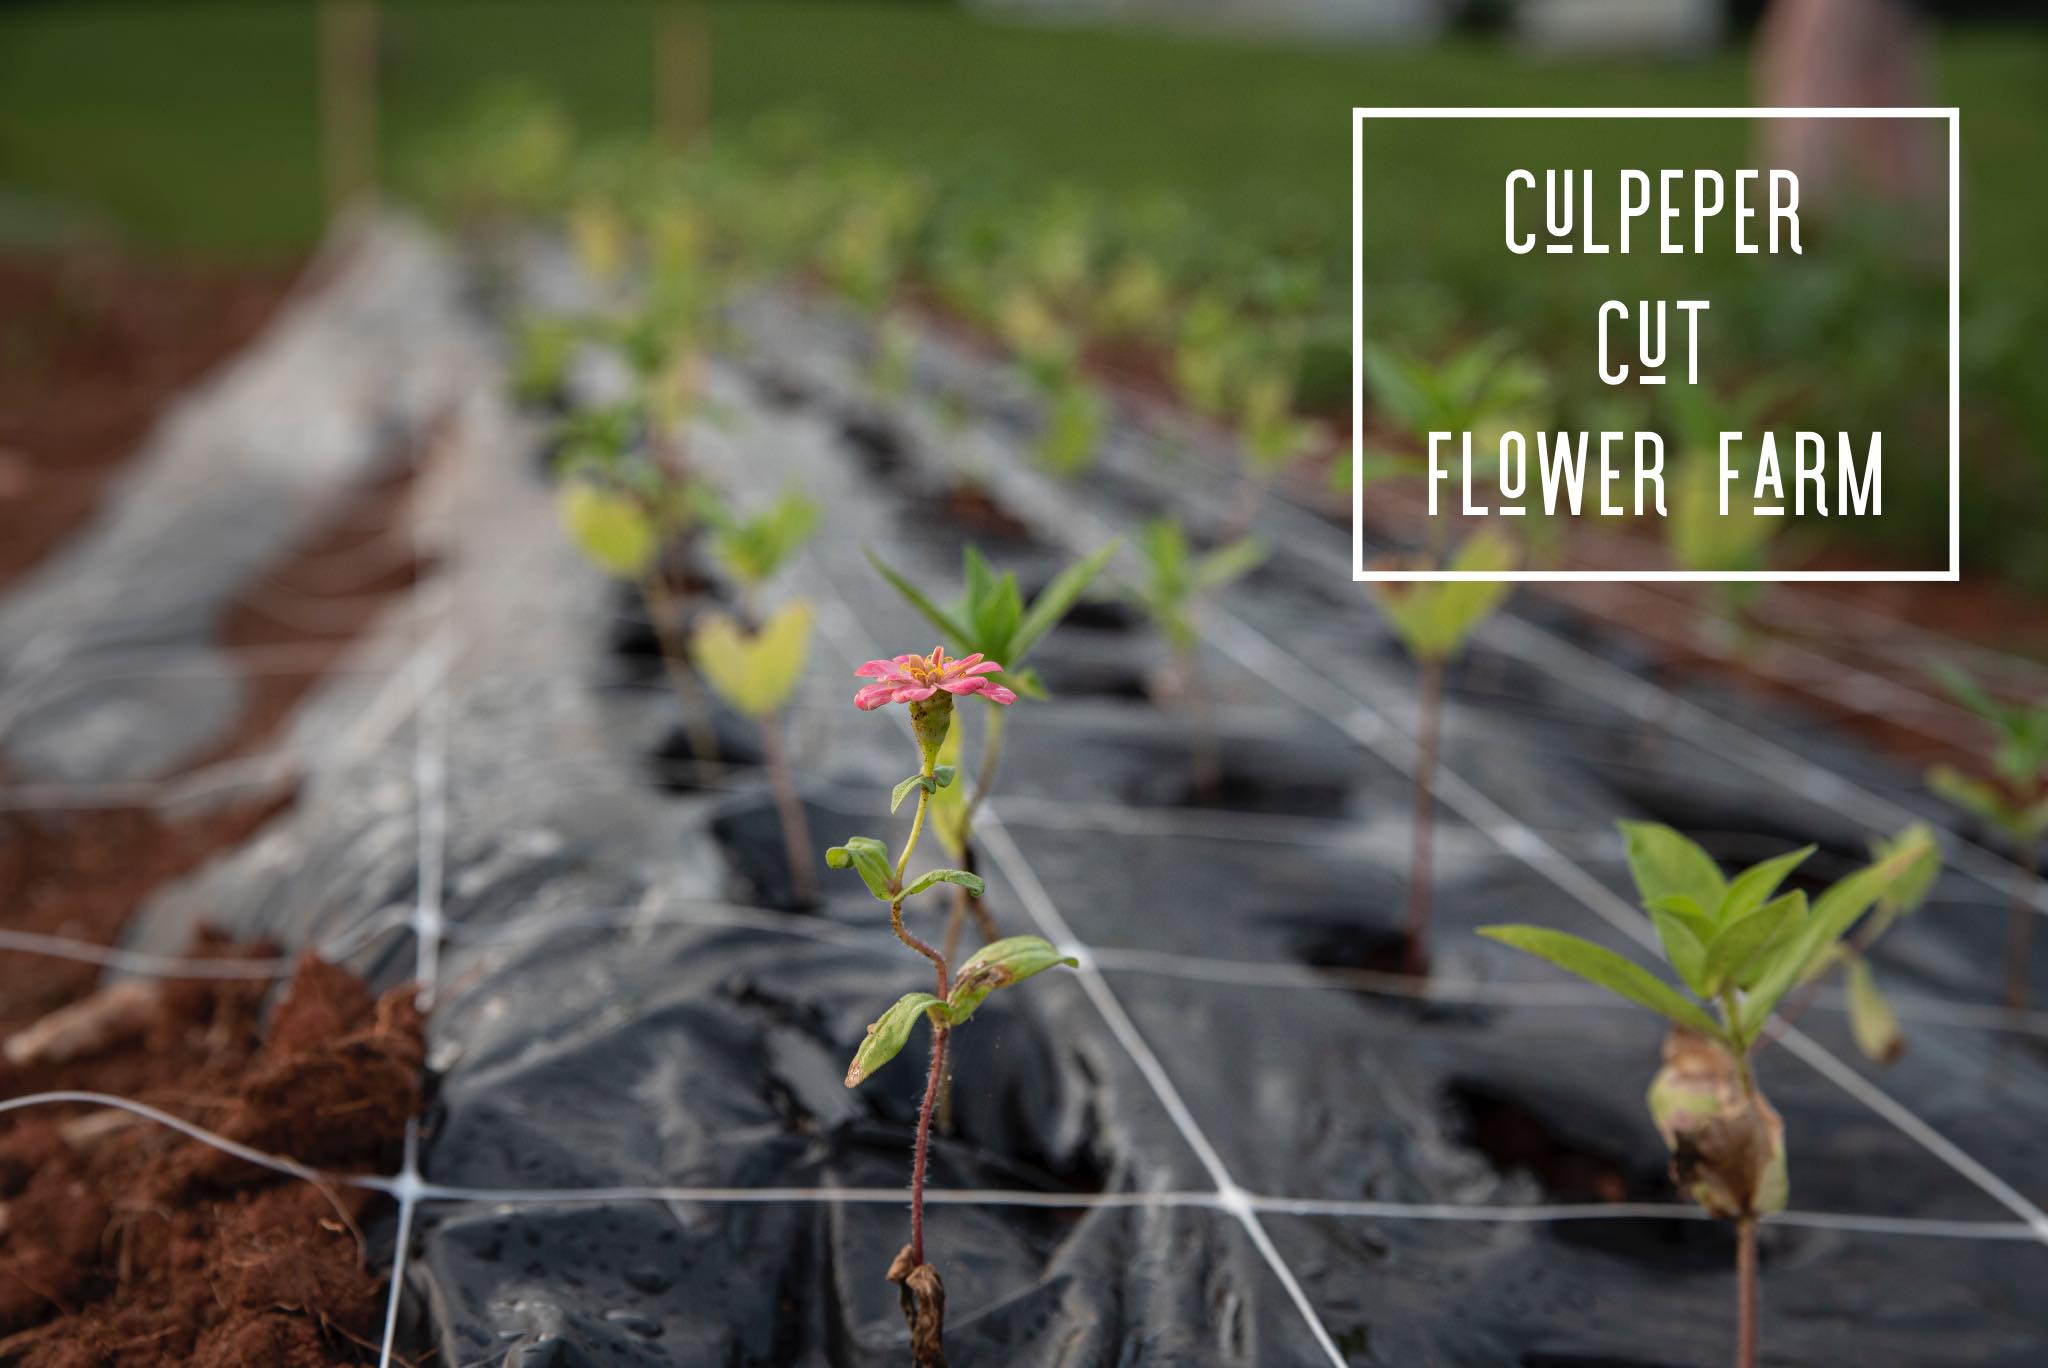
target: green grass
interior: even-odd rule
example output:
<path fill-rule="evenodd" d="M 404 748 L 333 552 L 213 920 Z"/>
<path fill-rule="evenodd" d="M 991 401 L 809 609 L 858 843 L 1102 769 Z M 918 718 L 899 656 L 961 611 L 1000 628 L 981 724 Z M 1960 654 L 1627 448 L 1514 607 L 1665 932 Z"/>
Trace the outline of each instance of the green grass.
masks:
<path fill-rule="evenodd" d="M 710 7 L 715 120 L 726 122 L 796 105 L 816 111 L 833 134 L 910 157 L 959 161 L 989 157 L 1016 171 L 1106 188 L 1162 187 L 1245 229 L 1341 244 L 1348 161 L 1346 110 L 1354 104 L 1744 103 L 1749 76 L 1739 51 L 1688 64 L 1527 61 L 1494 47 L 1458 43 L 1419 50 L 1324 49 L 1211 41 L 1149 33 L 1008 26 L 930 5 L 741 3 Z M 320 226 L 312 6 L 160 3 L 0 9 L 0 188 L 91 209 L 143 243 L 211 252 L 284 253 L 308 243 Z M 393 166 L 492 81 L 513 77 L 557 91 L 587 130 L 644 130 L 652 119 L 652 5 L 641 3 L 465 3 L 388 0 L 382 143 Z M 2032 187 L 2032 171 L 2048 161 L 2048 122 L 2039 118 L 2048 34 L 1977 32 L 1946 39 L 1940 53 L 1942 97 L 1964 105 L 1969 255 L 1976 273 L 2040 275 L 2039 242 L 2048 241 L 2048 200 Z M 1451 238 L 1494 233 L 1481 223 L 1436 225 Z"/>

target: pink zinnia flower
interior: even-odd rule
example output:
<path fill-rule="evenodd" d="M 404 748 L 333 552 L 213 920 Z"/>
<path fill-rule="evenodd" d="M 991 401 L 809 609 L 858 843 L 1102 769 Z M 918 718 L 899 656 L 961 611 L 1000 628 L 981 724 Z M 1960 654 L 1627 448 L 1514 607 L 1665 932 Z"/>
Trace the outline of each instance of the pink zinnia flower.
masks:
<path fill-rule="evenodd" d="M 859 689 L 854 700 L 859 709 L 870 710 L 895 702 L 913 703 L 930 699 L 940 691 L 955 695 L 978 694 L 1004 707 L 1015 702 L 1018 695 L 984 677 L 1001 672 L 1002 666 L 976 653 L 960 659 L 948 659 L 941 645 L 928 656 L 913 654 L 868 661 L 855 671 L 856 676 L 880 681 Z"/>

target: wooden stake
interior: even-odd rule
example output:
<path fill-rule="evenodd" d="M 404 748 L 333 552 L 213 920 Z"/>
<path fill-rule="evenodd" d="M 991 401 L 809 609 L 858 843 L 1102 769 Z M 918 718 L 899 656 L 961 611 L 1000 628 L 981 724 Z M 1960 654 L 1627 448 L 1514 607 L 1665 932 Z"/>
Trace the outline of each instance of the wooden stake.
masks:
<path fill-rule="evenodd" d="M 656 11 L 656 125 L 663 144 L 672 152 L 683 152 L 708 134 L 710 117 L 710 66 L 711 26 L 700 7 L 684 4 L 670 4 Z"/>
<path fill-rule="evenodd" d="M 375 0 L 323 0 L 320 13 L 321 126 L 326 205 L 330 219 L 359 203 L 374 201 L 376 190 L 378 8 Z"/>

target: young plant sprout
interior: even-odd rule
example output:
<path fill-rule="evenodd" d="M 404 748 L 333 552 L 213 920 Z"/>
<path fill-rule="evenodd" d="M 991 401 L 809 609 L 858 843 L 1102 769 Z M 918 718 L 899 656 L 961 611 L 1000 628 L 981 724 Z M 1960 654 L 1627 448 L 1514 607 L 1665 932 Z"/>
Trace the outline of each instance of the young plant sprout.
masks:
<path fill-rule="evenodd" d="M 1665 523 L 1666 544 L 1675 566 L 1698 571 L 1761 571 L 1769 565 L 1771 548 L 1785 519 L 1757 515 L 1754 503 L 1738 491 L 1731 495 L 1727 514 L 1721 514 L 1719 432 L 1753 430 L 1783 391 L 1776 385 L 1755 385 L 1732 396 L 1720 398 L 1702 387 L 1674 386 L 1666 397 L 1676 449 L 1673 461 L 1670 515 Z M 1750 611 L 1764 587 L 1761 582 L 1728 582 L 1712 586 L 1722 619 L 1741 641 L 1747 638 Z"/>
<path fill-rule="evenodd" d="M 688 666 L 687 643 L 680 634 L 675 590 L 668 567 L 670 549 L 680 545 L 694 526 L 696 505 L 703 499 L 692 476 L 637 445 L 645 424 L 644 409 L 636 402 L 585 412 L 566 423 L 557 469 L 564 479 L 558 497 L 561 523 L 572 541 L 599 570 L 638 586 L 669 680 L 683 711 L 683 723 L 698 764 L 717 765 L 720 753 L 709 705 Z"/>
<path fill-rule="evenodd" d="M 1380 416 L 1423 452 L 1430 432 L 1473 432 L 1473 479 L 1497 474 L 1497 454 L 1500 432 L 1536 427 L 1529 415 L 1542 410 L 1549 400 L 1549 381 L 1539 365 L 1511 353 L 1506 337 L 1496 336 L 1468 345 L 1437 365 L 1378 347 L 1367 347 L 1360 358 L 1366 385 Z M 1366 481 L 1419 472 L 1422 467 L 1419 455 L 1376 448 L 1363 453 Z M 1351 474 L 1348 452 L 1340 470 L 1347 485 Z"/>
<path fill-rule="evenodd" d="M 1239 385 L 1236 424 L 1243 465 L 1237 502 L 1230 526 L 1233 535 L 1249 531 L 1274 482 L 1291 466 L 1314 452 L 1323 439 L 1317 423 L 1296 416 L 1294 368 L 1299 362 L 1292 347 L 1261 366 L 1250 367 Z"/>
<path fill-rule="evenodd" d="M 1502 602 L 1510 586 L 1501 581 L 1388 582 L 1374 582 L 1375 600 L 1418 666 L 1419 704 L 1404 968 L 1415 977 L 1428 973 L 1428 946 L 1433 876 L 1434 783 L 1440 745 L 1445 662 L 1457 655 L 1471 635 Z M 1482 532 L 1467 539 L 1452 556 L 1447 568 L 1454 571 L 1498 572 L 1515 564 L 1514 548 L 1497 536 Z"/>
<path fill-rule="evenodd" d="M 980 895 L 984 887 L 981 877 L 964 869 L 938 868 L 909 878 L 908 869 L 935 794 L 956 783 L 956 770 L 940 761 L 950 732 L 956 697 L 980 695 L 999 708 L 1011 705 L 1018 695 L 994 680 L 1005 673 L 1001 664 L 974 654 L 954 660 L 940 646 L 925 656 L 911 654 L 866 662 L 855 675 L 875 681 L 857 691 L 854 704 L 865 712 L 899 702 L 907 704 L 919 758 L 919 771 L 895 786 L 892 810 L 914 791 L 916 807 L 908 837 L 892 862 L 886 842 L 860 835 L 826 851 L 828 866 L 855 869 L 876 899 L 888 904 L 892 929 L 901 941 L 932 964 L 935 992 L 907 993 L 870 1025 L 845 1076 L 846 1087 L 856 1087 L 904 1049 L 920 1017 L 931 1027 L 930 1065 L 918 1120 L 912 1166 L 910 1240 L 889 1267 L 888 1280 L 898 1286 L 918 1368 L 944 1368 L 943 1330 L 944 1292 L 939 1273 L 925 1258 L 924 1205 L 931 1127 L 944 1076 L 949 1033 L 969 1020 L 990 993 L 1058 965 L 1079 966 L 1041 937 L 1018 936 L 992 941 L 951 974 L 947 957 L 910 931 L 904 921 L 904 902 L 944 882 Z"/>
<path fill-rule="evenodd" d="M 2003 834 L 2024 874 L 2016 883 L 2008 925 L 2006 1005 L 2016 1011 L 2027 1007 L 2030 997 L 2033 927 L 2038 914 L 2031 900 L 2042 835 L 2048 831 L 2048 704 L 2010 704 L 1993 697 L 1983 686 L 1962 671 L 1949 667 L 1938 672 L 1945 690 L 1986 724 L 1994 737 L 1987 776 L 1968 776 L 1947 765 L 1936 765 L 1926 774 L 1929 787 L 1942 798 Z"/>
<path fill-rule="evenodd" d="M 511 367 L 511 388 L 518 403 L 533 408 L 559 411 L 565 402 L 565 391 L 571 357 L 585 330 L 577 320 L 540 316 L 521 319 L 517 327 L 515 352 Z"/>
<path fill-rule="evenodd" d="M 697 512 L 708 530 L 713 556 L 740 587 L 742 615 L 750 621 L 755 617 L 755 600 L 761 589 L 815 530 L 819 513 L 817 502 L 793 490 L 784 492 L 772 505 L 748 517 L 736 516 L 724 502 L 706 492 L 696 503 Z"/>
<path fill-rule="evenodd" d="M 689 651 L 700 673 L 718 695 L 759 727 L 763 755 L 779 816 L 789 868 L 793 900 L 802 907 L 817 903 L 817 883 L 811 860 L 812 843 L 807 818 L 788 757 L 780 714 L 804 671 L 812 614 L 807 604 L 793 600 L 769 617 L 758 629 L 751 629 L 722 614 L 712 613 L 692 633 Z"/>
<path fill-rule="evenodd" d="M 1539 957 L 1664 1017 L 1672 1024 L 1646 1102 L 1670 1153 L 1672 1181 L 1708 1212 L 1737 1226 L 1738 1368 L 1753 1368 L 1757 1360 L 1756 1225 L 1787 1204 L 1788 1174 L 1783 1123 L 1758 1086 L 1750 1064 L 1763 1030 L 1786 993 L 1827 963 L 1849 930 L 1870 907 L 1922 865 L 1929 842 L 1924 832 L 1909 832 L 1874 863 L 1840 880 L 1809 904 L 1804 892 L 1779 893 L 1780 884 L 1814 851 L 1811 846 L 1759 863 L 1728 879 L 1705 850 L 1667 826 L 1622 822 L 1630 870 L 1671 965 L 1690 995 L 1614 951 L 1566 933 L 1526 924 L 1482 927 L 1479 934 Z"/>
<path fill-rule="evenodd" d="M 1126 587 L 1126 594 L 1146 613 L 1171 649 L 1173 678 L 1189 704 L 1194 720 L 1193 737 L 1196 792 L 1212 800 L 1220 791 L 1222 776 L 1220 748 L 1205 688 L 1200 675 L 1196 618 L 1202 600 L 1212 592 L 1248 574 L 1264 561 L 1267 549 L 1256 538 L 1244 537 L 1203 554 L 1194 553 L 1179 522 L 1171 517 L 1154 520 L 1143 529 L 1138 544 L 1143 561 L 1144 578 Z"/>
<path fill-rule="evenodd" d="M 1024 664 L 1033 649 L 1073 608 L 1122 545 L 1115 541 L 1061 571 L 1027 606 L 1013 571 L 997 575 L 979 550 L 971 545 L 963 551 L 963 592 L 951 607 L 941 608 L 907 578 L 870 553 L 868 557 L 878 573 L 956 649 L 983 659 L 1010 662 L 993 679 L 1018 696 L 1043 700 L 1047 695 L 1037 675 Z M 981 757 L 970 798 L 950 787 L 931 795 L 930 814 L 938 838 L 970 873 L 976 869 L 972 821 L 989 794 L 1002 755 L 1008 703 L 984 713 Z M 966 916 L 973 913 L 985 942 L 996 938 L 996 929 L 977 893 L 959 885 L 943 945 L 949 962 L 955 954 Z M 957 750 L 960 736 L 955 730 L 946 743 Z"/>
<path fill-rule="evenodd" d="M 1020 370 L 1038 397 L 1042 417 L 1036 452 L 1039 463 L 1058 478 L 1070 479 L 1084 472 L 1093 462 L 1108 415 L 1108 404 L 1083 372 L 1080 340 L 1038 292 L 1020 288 L 1007 295 L 998 322 L 1005 341 L 1017 357 Z"/>

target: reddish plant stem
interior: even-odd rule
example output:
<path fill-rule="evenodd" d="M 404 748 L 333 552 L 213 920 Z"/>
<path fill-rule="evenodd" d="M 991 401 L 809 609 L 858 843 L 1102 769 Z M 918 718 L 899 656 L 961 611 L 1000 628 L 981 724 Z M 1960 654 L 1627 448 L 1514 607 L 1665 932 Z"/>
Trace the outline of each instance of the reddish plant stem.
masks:
<path fill-rule="evenodd" d="M 1421 662 L 1417 763 L 1414 774 L 1414 806 L 1404 969 L 1411 976 L 1425 976 L 1428 970 L 1428 943 L 1433 877 L 1434 781 L 1440 741 L 1443 671 L 1442 660 L 1428 657 Z"/>
<path fill-rule="evenodd" d="M 1757 1234 L 1755 1217 L 1745 1217 L 1737 1222 L 1738 1339 L 1736 1361 L 1737 1368 L 1755 1368 L 1757 1361 L 1758 1318 L 1757 1295 Z"/>
<path fill-rule="evenodd" d="M 2017 889 L 2009 916 L 2007 956 L 2007 978 L 2004 996 L 2005 1006 L 2014 1011 L 2024 1010 L 2028 1006 L 2031 995 L 2031 965 L 2034 922 L 2038 915 L 2031 903 L 2030 894 L 2036 868 L 2037 850 L 2034 841 L 2022 842 L 2017 853 L 2024 876 Z"/>
<path fill-rule="evenodd" d="M 913 1267 L 924 1265 L 924 1200 L 927 1176 L 930 1132 L 945 1064 L 949 1028 L 934 1026 L 932 1033 L 931 1061 L 917 1130 L 912 1173 L 912 1223 L 911 1246 Z M 941 965 L 940 972 L 943 980 L 944 969 Z"/>
<path fill-rule="evenodd" d="M 790 872 L 793 898 L 800 906 L 813 906 L 819 901 L 816 875 L 811 863 L 812 838 L 803 804 L 783 742 L 779 718 L 769 717 L 760 722 L 763 754 L 768 769 L 771 789 L 777 806 Z"/>
<path fill-rule="evenodd" d="M 670 684 L 682 708 L 685 733 L 689 739 L 697 767 L 715 774 L 722 763 L 710 702 L 690 670 L 687 644 L 673 621 L 674 600 L 656 572 L 640 586 Z"/>

